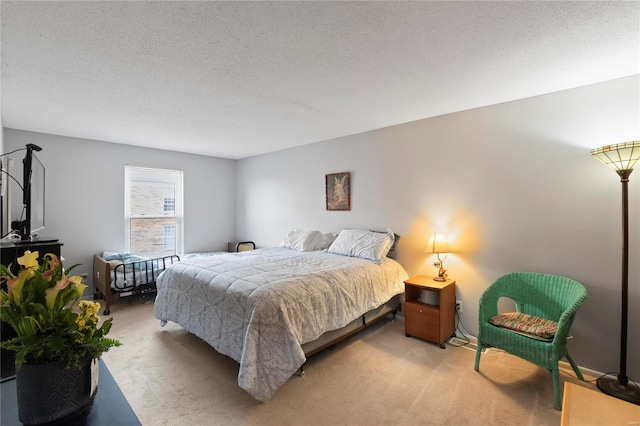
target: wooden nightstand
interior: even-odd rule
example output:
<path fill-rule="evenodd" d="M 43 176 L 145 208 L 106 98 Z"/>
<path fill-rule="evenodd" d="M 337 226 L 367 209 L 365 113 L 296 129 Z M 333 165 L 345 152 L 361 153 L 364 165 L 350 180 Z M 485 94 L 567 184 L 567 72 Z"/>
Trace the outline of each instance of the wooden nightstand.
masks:
<path fill-rule="evenodd" d="M 455 281 L 449 280 L 442 282 L 434 281 L 432 277 L 420 275 L 412 277 L 405 281 L 405 333 L 407 337 L 412 336 L 418 337 L 439 344 L 444 350 L 446 340 L 450 338 L 455 332 Z M 420 301 L 420 297 L 423 292 L 428 292 L 429 302 Z"/>

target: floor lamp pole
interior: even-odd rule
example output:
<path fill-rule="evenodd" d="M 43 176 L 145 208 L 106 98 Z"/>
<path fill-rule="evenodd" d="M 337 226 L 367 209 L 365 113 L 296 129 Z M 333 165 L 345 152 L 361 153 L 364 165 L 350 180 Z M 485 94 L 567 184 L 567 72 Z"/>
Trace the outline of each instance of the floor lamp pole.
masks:
<path fill-rule="evenodd" d="M 622 187 L 622 239 L 623 243 L 622 252 L 622 298 L 621 321 L 620 354 L 620 370 L 616 379 L 606 376 L 602 377 L 597 380 L 597 386 L 602 392 L 615 397 L 635 404 L 640 405 L 640 391 L 634 383 L 629 384 L 629 380 L 626 374 L 627 346 L 628 316 L 628 251 L 629 235 L 628 221 L 629 223 L 628 187 L 629 177 L 633 169 L 628 170 L 616 170 L 621 179 Z"/>

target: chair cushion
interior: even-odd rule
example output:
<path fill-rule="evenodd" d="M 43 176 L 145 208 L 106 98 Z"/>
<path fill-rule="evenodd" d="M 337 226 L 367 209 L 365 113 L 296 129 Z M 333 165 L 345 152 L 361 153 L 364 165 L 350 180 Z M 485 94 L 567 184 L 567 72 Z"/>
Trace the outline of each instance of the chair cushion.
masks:
<path fill-rule="evenodd" d="M 499 315 L 490 318 L 489 322 L 496 326 L 502 327 L 535 339 L 548 341 L 553 340 L 557 329 L 557 322 L 528 314 L 517 312 L 511 312 Z"/>

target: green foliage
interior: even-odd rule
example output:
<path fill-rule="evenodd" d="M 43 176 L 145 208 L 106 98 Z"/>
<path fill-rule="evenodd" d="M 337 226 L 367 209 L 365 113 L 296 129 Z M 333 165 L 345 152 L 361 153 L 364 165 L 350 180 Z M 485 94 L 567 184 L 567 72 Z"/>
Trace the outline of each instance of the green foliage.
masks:
<path fill-rule="evenodd" d="M 99 303 L 80 299 L 86 287 L 81 276 L 67 276 L 77 265 L 71 267 L 65 270 L 62 264 L 54 254 L 47 254 L 42 262 L 38 263 L 38 252 L 27 251 L 18 261 L 21 267 L 17 276 L 13 275 L 8 267 L 0 264 L 0 282 L 6 283 L 7 291 L 0 289 L 0 320 L 11 325 L 16 332 L 17 337 L 0 343 L 0 347 L 16 352 L 16 363 L 21 364 L 36 364 L 62 360 L 70 367 L 78 366 L 81 359 L 87 356 L 98 358 L 111 347 L 120 345 L 119 341 L 106 337 L 111 327 L 112 319 L 105 320 L 99 327 Z"/>

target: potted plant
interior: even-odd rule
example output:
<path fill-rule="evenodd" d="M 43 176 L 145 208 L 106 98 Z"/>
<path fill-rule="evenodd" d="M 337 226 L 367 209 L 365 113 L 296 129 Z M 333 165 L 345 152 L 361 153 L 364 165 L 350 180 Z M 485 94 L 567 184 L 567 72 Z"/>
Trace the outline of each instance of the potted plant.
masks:
<path fill-rule="evenodd" d="M 68 276 L 78 264 L 66 269 L 56 255 L 48 253 L 38 262 L 39 252 L 27 251 L 17 261 L 20 267 L 15 276 L 10 266 L 0 265 L 0 320 L 10 325 L 15 331 L 16 337 L 0 343 L 0 347 L 16 353 L 16 380 L 19 420 L 25 424 L 39 424 L 65 420 L 81 414 L 91 408 L 97 389 L 97 359 L 111 347 L 120 345 L 119 341 L 106 337 L 111 327 L 112 318 L 108 319 L 99 326 L 100 319 L 97 315 L 101 306 L 96 302 L 80 300 L 86 287 L 80 275 Z"/>

